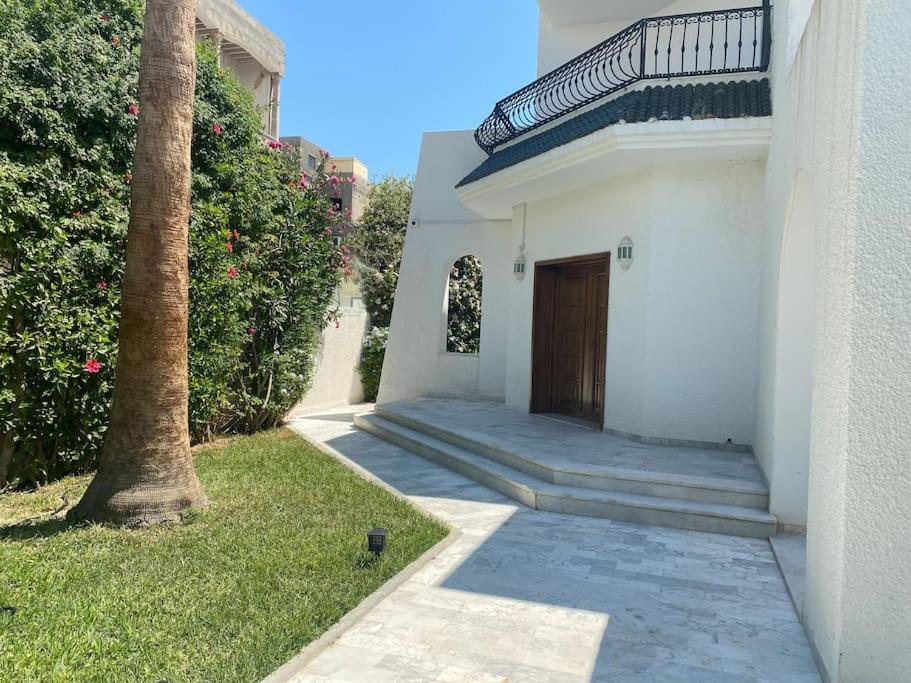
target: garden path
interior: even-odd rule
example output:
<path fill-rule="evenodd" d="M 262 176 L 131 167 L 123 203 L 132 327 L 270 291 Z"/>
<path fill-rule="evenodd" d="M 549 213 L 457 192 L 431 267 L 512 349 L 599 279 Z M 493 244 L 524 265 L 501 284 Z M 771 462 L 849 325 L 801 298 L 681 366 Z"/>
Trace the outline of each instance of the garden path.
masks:
<path fill-rule="evenodd" d="M 610 681 L 614 683 L 695 681 L 813 683 L 820 681 L 812 655 L 768 542 L 530 510 L 476 483 L 352 427 L 352 408 L 296 418 L 291 426 L 314 441 L 321 442 L 407 496 L 416 505 L 460 530 L 458 538 L 374 607 L 292 678 L 296 682 L 362 681 Z"/>

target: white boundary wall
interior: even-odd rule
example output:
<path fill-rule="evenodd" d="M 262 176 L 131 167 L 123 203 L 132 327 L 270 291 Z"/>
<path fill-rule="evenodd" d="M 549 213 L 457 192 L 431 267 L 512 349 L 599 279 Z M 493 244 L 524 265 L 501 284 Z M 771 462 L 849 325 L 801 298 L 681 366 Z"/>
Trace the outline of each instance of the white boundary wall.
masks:
<path fill-rule="evenodd" d="M 292 411 L 292 415 L 349 404 L 358 404 L 364 401 L 364 393 L 360 376 L 357 370 L 367 325 L 367 312 L 361 309 L 342 309 L 338 325 L 332 324 L 323 331 L 320 347 L 315 358 L 316 368 L 312 387 L 305 397 Z"/>

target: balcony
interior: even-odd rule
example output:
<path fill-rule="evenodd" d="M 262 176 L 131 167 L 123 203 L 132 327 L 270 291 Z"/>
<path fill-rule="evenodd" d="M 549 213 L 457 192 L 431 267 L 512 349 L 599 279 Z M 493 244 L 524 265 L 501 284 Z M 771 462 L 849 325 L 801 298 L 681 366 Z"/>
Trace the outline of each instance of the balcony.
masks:
<path fill-rule="evenodd" d="M 529 133 L 640 82 L 649 80 L 763 72 L 768 69 L 771 43 L 771 8 L 768 0 L 762 6 L 648 18 L 640 20 L 567 63 L 498 102 L 492 112 L 476 131 L 475 140 L 489 155 L 499 148 Z"/>
<path fill-rule="evenodd" d="M 509 220 L 514 206 L 546 199 L 655 166 L 682 163 L 760 161 L 766 157 L 771 136 L 771 86 L 763 72 L 768 71 L 771 42 L 771 9 L 767 2 L 759 6 L 643 19 L 499 102 L 475 133 L 476 142 L 488 155 L 456 185 L 456 194 L 462 206 L 490 220 Z"/>

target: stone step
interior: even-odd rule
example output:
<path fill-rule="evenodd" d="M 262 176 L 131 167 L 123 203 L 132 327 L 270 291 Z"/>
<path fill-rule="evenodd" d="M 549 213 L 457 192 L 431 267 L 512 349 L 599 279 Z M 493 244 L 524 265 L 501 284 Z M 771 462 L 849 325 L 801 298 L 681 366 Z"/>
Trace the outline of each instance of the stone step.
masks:
<path fill-rule="evenodd" d="M 703 477 L 656 471 L 632 470 L 619 467 L 593 467 L 586 469 L 577 465 L 557 466 L 537 461 L 520 452 L 505 441 L 484 433 L 453 429 L 413 418 L 389 408 L 377 407 L 375 412 L 377 416 L 471 452 L 545 482 L 558 485 L 680 500 L 746 507 L 764 511 L 768 510 L 769 500 L 767 487 L 757 482 L 719 477 Z"/>
<path fill-rule="evenodd" d="M 775 533 L 777 521 L 773 515 L 753 508 L 674 499 L 548 483 L 510 467 L 375 414 L 356 415 L 354 422 L 358 428 L 430 460 L 535 509 L 691 530 L 767 539 Z"/>

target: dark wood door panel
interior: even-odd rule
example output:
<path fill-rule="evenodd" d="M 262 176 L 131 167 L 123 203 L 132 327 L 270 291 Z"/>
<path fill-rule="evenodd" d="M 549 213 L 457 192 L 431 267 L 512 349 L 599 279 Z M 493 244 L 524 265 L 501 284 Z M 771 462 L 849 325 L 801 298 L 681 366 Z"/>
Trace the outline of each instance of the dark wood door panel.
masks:
<path fill-rule="evenodd" d="M 575 263 L 550 263 L 536 267 L 533 331 L 532 406 L 533 412 L 554 412 L 600 424 L 604 414 L 607 329 L 607 311 L 609 279 L 609 255 L 603 255 Z"/>

